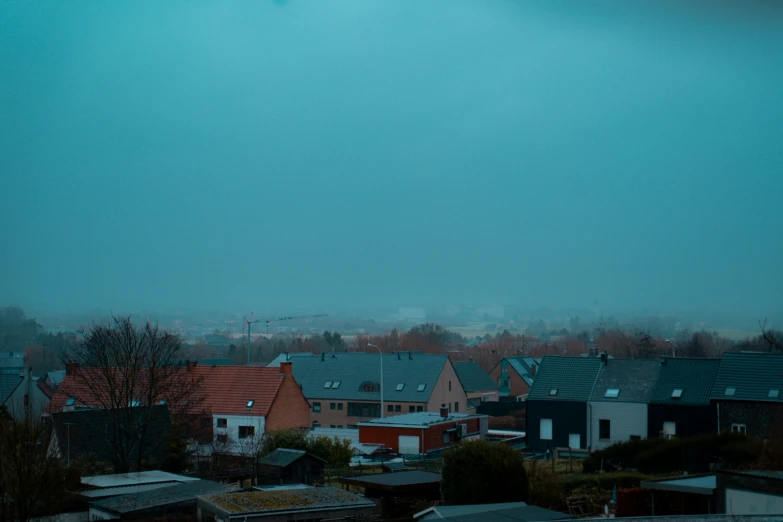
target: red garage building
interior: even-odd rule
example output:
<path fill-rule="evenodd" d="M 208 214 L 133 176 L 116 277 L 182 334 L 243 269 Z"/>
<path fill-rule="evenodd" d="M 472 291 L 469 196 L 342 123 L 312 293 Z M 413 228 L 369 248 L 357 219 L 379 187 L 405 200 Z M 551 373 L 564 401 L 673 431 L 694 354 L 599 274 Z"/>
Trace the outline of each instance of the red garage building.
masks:
<path fill-rule="evenodd" d="M 488 426 L 488 417 L 484 415 L 451 413 L 445 408 L 439 413 L 419 412 L 378 419 L 359 423 L 359 442 L 365 444 L 383 444 L 394 452 L 402 454 L 422 454 L 445 449 L 463 440 L 482 439 L 486 437 Z"/>

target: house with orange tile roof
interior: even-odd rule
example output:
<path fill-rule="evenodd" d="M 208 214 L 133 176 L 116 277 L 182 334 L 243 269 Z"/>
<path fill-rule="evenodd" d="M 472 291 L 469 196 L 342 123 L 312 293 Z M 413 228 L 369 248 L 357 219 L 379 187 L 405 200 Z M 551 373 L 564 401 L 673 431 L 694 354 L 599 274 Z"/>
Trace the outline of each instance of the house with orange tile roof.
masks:
<path fill-rule="evenodd" d="M 230 454 L 245 454 L 255 449 L 265 432 L 280 429 L 304 429 L 310 426 L 310 406 L 292 372 L 292 365 L 288 363 L 275 368 L 242 366 L 201 366 L 191 361 L 179 369 L 186 392 L 178 395 L 179 405 L 162 398 L 155 398 L 155 404 L 167 404 L 173 412 L 188 410 L 182 417 L 189 426 L 190 438 L 197 439 L 203 449 Z M 98 368 L 81 368 L 70 362 L 66 369 L 66 374 L 49 404 L 48 413 L 106 407 L 107 401 L 101 399 L 94 391 L 100 380 Z M 131 401 L 128 407 L 149 407 L 143 397 Z M 94 379 L 81 373 L 77 379 L 78 372 L 96 373 Z M 92 391 L 85 389 L 90 382 L 94 382 Z"/>

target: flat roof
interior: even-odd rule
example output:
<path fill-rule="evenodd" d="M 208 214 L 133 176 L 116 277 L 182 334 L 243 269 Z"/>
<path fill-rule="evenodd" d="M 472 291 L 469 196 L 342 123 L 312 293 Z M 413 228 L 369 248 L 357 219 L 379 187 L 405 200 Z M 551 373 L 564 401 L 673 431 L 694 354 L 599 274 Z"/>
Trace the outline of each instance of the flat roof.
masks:
<path fill-rule="evenodd" d="M 406 427 L 413 427 L 418 428 L 446 422 L 456 422 L 472 418 L 486 417 L 484 415 L 457 413 L 451 413 L 446 417 L 442 417 L 439 413 L 431 412 L 416 412 L 388 417 L 378 418 L 367 421 L 359 422 L 357 426 L 383 426 Z"/>
<path fill-rule="evenodd" d="M 267 485 L 255 486 L 253 489 L 261 491 L 281 491 L 290 490 L 307 489 L 312 487 L 304 484 L 282 484 L 280 485 Z"/>
<path fill-rule="evenodd" d="M 108 475 L 91 476 L 81 477 L 81 484 L 101 488 L 148 484 L 167 482 L 180 482 L 178 483 L 190 482 L 200 480 L 197 478 L 179 475 L 158 470 L 136 472 Z"/>
<path fill-rule="evenodd" d="M 238 515 L 242 517 L 251 514 L 264 514 L 297 512 L 302 513 L 319 510 L 335 508 L 356 508 L 375 507 L 375 503 L 359 495 L 331 487 L 316 487 L 312 488 L 266 491 L 255 490 L 251 491 L 199 496 L 199 501 L 210 504 L 225 512 L 231 517 Z"/>
<path fill-rule="evenodd" d="M 124 514 L 189 501 L 195 501 L 196 497 L 201 495 L 235 491 L 239 488 L 234 484 L 223 484 L 207 480 L 199 480 L 194 482 L 180 483 L 170 487 L 160 488 L 140 493 L 123 495 L 92 502 L 91 507 L 118 514 Z"/>
<path fill-rule="evenodd" d="M 439 486 L 441 478 L 441 474 L 432 472 L 412 470 L 414 471 L 403 471 L 391 473 L 384 473 L 368 475 L 356 475 L 339 478 L 340 483 L 345 484 L 376 489 L 395 490 L 410 488 L 414 489 L 424 486 L 430 486 L 435 485 Z"/>
<path fill-rule="evenodd" d="M 78 491 L 78 494 L 83 497 L 96 500 L 98 499 L 128 494 L 132 494 L 159 489 L 166 488 L 178 485 L 183 483 L 177 482 L 162 482 L 158 483 L 122 486 L 107 488 L 102 488 Z"/>
<path fill-rule="evenodd" d="M 712 495 L 716 489 L 717 481 L 715 473 L 710 475 L 690 476 L 686 476 L 678 478 L 654 480 L 640 481 L 640 488 L 667 491 L 672 491 L 684 493 L 690 493 L 706 495 Z"/>

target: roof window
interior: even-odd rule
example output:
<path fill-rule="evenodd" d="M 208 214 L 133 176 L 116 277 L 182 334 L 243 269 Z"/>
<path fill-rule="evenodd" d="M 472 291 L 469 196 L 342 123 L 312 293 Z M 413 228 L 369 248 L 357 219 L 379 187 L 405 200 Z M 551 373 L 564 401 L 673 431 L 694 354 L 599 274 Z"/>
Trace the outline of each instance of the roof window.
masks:
<path fill-rule="evenodd" d="M 129 403 L 129 407 L 136 407 L 140 406 L 140 401 L 138 400 L 131 400 Z"/>
<path fill-rule="evenodd" d="M 725 390 L 724 395 L 727 396 L 734 396 L 736 391 L 736 388 L 734 387 L 727 387 Z"/>
<path fill-rule="evenodd" d="M 66 402 L 66 405 L 69 406 L 73 406 L 75 403 L 75 399 L 73 398 L 68 398 Z"/>
<path fill-rule="evenodd" d="M 254 400 L 249 400 L 247 403 L 247 408 L 252 408 L 252 407 L 254 404 Z"/>
<path fill-rule="evenodd" d="M 327 381 L 324 386 L 324 389 L 328 389 L 331 388 L 332 384 L 332 381 Z"/>
<path fill-rule="evenodd" d="M 768 398 L 779 398 L 780 394 L 780 390 L 778 389 L 770 389 L 768 393 Z"/>
<path fill-rule="evenodd" d="M 556 396 L 558 392 L 558 389 L 551 389 L 549 393 L 549 396 Z"/>
<path fill-rule="evenodd" d="M 619 388 L 610 388 L 606 390 L 604 397 L 607 398 L 616 398 L 619 396 L 620 390 Z"/>
<path fill-rule="evenodd" d="M 419 392 L 423 392 L 425 390 L 426 386 L 426 384 L 419 384 L 417 388 L 418 393 Z"/>
<path fill-rule="evenodd" d="M 671 398 L 675 399 L 679 399 L 682 397 L 683 393 L 683 389 L 678 389 L 675 389 L 672 391 Z"/>
<path fill-rule="evenodd" d="M 403 390 L 405 385 L 404 383 L 399 383 L 401 384 L 397 384 L 396 389 L 396 391 L 401 391 Z"/>
<path fill-rule="evenodd" d="M 341 381 L 334 381 L 331 386 L 331 389 L 338 389 L 341 383 Z"/>

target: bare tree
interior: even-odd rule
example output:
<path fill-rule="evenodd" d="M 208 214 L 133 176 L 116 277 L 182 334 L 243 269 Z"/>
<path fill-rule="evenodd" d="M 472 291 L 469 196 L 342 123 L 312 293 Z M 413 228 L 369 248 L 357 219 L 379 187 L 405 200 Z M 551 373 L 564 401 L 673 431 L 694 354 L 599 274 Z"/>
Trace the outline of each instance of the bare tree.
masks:
<path fill-rule="evenodd" d="M 174 425 L 187 423 L 196 410 L 201 399 L 199 379 L 188 371 L 178 358 L 181 348 L 179 336 L 161 330 L 149 321 L 139 327 L 135 326 L 129 316 L 119 316 L 104 324 L 95 324 L 82 334 L 80 342 L 75 344 L 66 355 L 74 381 L 67 391 L 77 406 L 100 408 L 109 411 L 109 426 L 95 432 L 101 433 L 113 451 L 112 460 L 117 472 L 127 472 L 133 467 L 141 469 L 143 460 L 151 449 L 166 442 L 147 436 L 151 417 L 156 406 L 167 405 Z"/>
<path fill-rule="evenodd" d="M 762 336 L 763 340 L 768 344 L 770 351 L 783 351 L 783 342 L 777 333 L 772 330 L 766 329 L 766 320 L 761 324 Z"/>

